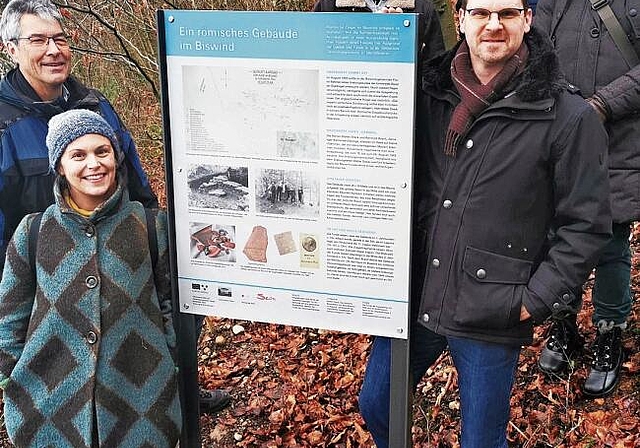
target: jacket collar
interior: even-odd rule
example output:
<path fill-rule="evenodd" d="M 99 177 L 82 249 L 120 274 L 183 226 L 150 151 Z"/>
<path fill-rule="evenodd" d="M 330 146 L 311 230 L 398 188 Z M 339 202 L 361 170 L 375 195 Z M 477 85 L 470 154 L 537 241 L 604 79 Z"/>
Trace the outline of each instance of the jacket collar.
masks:
<path fill-rule="evenodd" d="M 529 57 L 524 71 L 507 84 L 504 90 L 505 96 L 514 96 L 525 102 L 532 102 L 557 97 L 562 90 L 566 89 L 567 84 L 562 75 L 557 58 L 548 37 L 532 27 L 529 33 L 525 34 L 524 40 L 529 49 Z M 451 62 L 460 44 L 459 42 L 454 48 L 428 61 L 423 65 L 422 86 L 423 90 L 428 91 L 434 90 L 438 91 L 455 90 L 450 73 Z"/>

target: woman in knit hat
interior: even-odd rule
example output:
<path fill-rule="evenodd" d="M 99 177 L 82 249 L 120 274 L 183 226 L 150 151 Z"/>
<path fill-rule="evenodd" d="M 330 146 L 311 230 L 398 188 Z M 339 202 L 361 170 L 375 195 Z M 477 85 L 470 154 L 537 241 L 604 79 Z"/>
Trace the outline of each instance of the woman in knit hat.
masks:
<path fill-rule="evenodd" d="M 50 166 L 57 174 L 54 190 L 56 201 L 38 218 L 30 214 L 23 219 L 9 244 L 0 290 L 0 385 L 4 390 L 4 416 L 9 437 L 17 447 L 175 447 L 180 432 L 181 416 L 175 365 L 172 354 L 176 343 L 172 325 L 167 253 L 166 214 L 157 211 L 147 212 L 140 203 L 129 200 L 121 167 L 122 154 L 114 131 L 100 115 L 87 110 L 72 110 L 51 118 L 47 138 Z M 34 221 L 39 223 L 39 234 L 29 229 Z"/>

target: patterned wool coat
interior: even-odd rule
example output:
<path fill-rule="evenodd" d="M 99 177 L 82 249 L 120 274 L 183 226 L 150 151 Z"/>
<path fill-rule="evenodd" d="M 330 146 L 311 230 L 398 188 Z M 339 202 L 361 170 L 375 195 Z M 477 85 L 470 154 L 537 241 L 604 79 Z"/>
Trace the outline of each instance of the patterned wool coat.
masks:
<path fill-rule="evenodd" d="M 171 316 L 171 304 L 167 257 L 166 215 L 159 211 L 156 218 L 158 260 L 154 270 L 150 254 L 144 207 L 140 203 L 129 201 L 127 192 L 120 187 L 108 201 L 88 218 L 84 218 L 69 208 L 61 195 L 60 182 L 56 182 L 56 203 L 45 210 L 42 218 L 36 254 L 36 270 L 34 274 L 29 259 L 29 225 L 35 215 L 28 215 L 22 220 L 7 249 L 7 257 L 0 288 L 0 385 L 4 386 L 4 413 L 7 431 L 12 442 L 19 447 L 175 447 L 181 427 L 181 416 L 177 385 L 177 374 L 171 351 L 176 345 Z"/>

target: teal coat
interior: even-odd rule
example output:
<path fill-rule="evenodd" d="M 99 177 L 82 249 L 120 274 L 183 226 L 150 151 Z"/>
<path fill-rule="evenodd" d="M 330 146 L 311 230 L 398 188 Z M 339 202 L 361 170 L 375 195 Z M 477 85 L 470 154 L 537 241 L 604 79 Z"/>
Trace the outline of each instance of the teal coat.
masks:
<path fill-rule="evenodd" d="M 171 318 L 171 302 L 168 269 L 166 214 L 158 211 L 156 219 L 158 262 L 154 270 L 150 254 L 144 207 L 140 203 L 129 201 L 127 192 L 121 188 L 87 219 L 66 206 L 56 182 L 56 203 L 45 210 L 42 218 L 36 254 L 35 274 L 29 260 L 29 225 L 35 215 L 28 215 L 21 222 L 9 245 L 0 288 L 0 385 L 4 386 L 4 413 L 7 431 L 12 442 L 19 447 L 174 447 L 179 436 L 181 419 L 176 370 L 172 355 L 176 343 Z"/>

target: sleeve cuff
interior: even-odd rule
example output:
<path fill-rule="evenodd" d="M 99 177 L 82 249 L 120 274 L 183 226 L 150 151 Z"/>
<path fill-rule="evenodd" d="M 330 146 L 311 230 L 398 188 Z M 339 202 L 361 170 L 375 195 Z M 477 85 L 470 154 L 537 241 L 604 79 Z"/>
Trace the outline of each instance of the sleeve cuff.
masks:
<path fill-rule="evenodd" d="M 609 108 L 606 103 L 601 96 L 596 93 L 591 97 L 587 99 L 587 101 L 598 113 L 603 119 L 604 117 L 604 122 L 610 121 L 611 116 L 611 112 Z"/>
<path fill-rule="evenodd" d="M 547 318 L 551 317 L 554 319 L 561 319 L 569 315 L 576 314 L 577 310 L 575 304 L 578 303 L 574 293 L 568 291 L 559 295 L 555 295 L 553 299 L 549 304 L 542 300 L 537 294 L 527 287 L 523 294 L 522 303 L 527 310 L 531 315 L 532 322 L 537 325 L 543 323 Z"/>

